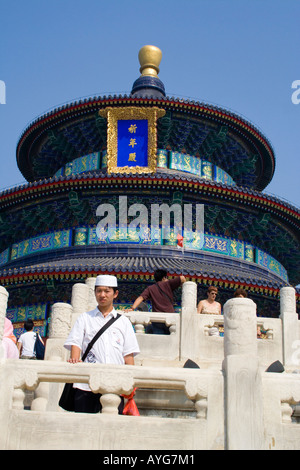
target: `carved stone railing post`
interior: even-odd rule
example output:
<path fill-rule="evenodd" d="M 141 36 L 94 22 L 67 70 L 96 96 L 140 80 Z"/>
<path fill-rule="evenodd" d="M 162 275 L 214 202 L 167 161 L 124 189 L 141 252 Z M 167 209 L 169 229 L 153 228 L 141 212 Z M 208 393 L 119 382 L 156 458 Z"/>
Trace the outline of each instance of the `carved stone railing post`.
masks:
<path fill-rule="evenodd" d="M 85 283 L 88 287 L 88 301 L 87 310 L 89 311 L 94 309 L 97 307 L 97 303 L 95 295 L 95 287 L 96 277 L 90 277 L 86 279 Z"/>
<path fill-rule="evenodd" d="M 49 337 L 46 344 L 46 348 L 45 359 L 50 360 L 63 361 L 67 359 L 68 352 L 63 346 L 66 339 L 69 333 L 71 328 L 72 314 L 73 310 L 71 305 L 64 303 L 55 303 L 52 307 L 51 314 L 51 318 L 49 330 Z"/>
<path fill-rule="evenodd" d="M 7 305 L 9 294 L 8 292 L 4 287 L 0 286 L 0 360 L 4 358 L 5 356 L 4 349 L 2 343 L 3 336 L 4 332 L 4 326 L 7 307 Z"/>
<path fill-rule="evenodd" d="M 13 398 L 12 403 L 12 409 L 19 410 L 24 409 L 25 389 L 35 391 L 39 384 L 38 375 L 34 370 L 30 369 L 23 368 L 19 369 L 15 372 L 14 381 L 14 389 L 12 397 Z"/>
<path fill-rule="evenodd" d="M 176 333 L 176 324 L 171 320 L 167 318 L 165 323 L 166 325 L 169 329 L 170 335 L 175 335 Z"/>
<path fill-rule="evenodd" d="M 280 291 L 280 317 L 282 321 L 282 335 L 283 339 L 282 343 L 283 347 L 283 361 L 285 368 L 293 369 L 300 366 L 295 349 L 300 347 L 299 326 L 298 315 L 296 311 L 296 302 L 295 289 L 292 287 L 283 287 Z"/>
<path fill-rule="evenodd" d="M 45 360 L 60 361 L 66 361 L 70 353 L 64 348 L 64 344 L 68 336 L 71 329 L 73 310 L 72 305 L 65 303 L 56 303 L 52 305 L 51 316 L 51 320 L 49 330 L 49 337 L 46 344 Z M 63 385 L 56 383 L 52 383 L 50 384 L 41 384 L 36 392 L 36 398 L 32 405 L 38 409 L 46 409 L 50 411 L 57 411 L 59 396 Z"/>
<path fill-rule="evenodd" d="M 179 355 L 180 359 L 187 358 L 192 358 L 194 353 L 194 344 L 196 340 L 198 340 L 195 336 L 195 318 L 197 311 L 197 285 L 193 282 L 187 281 L 182 284 L 182 309 L 181 313 L 180 336 L 180 353 Z"/>
<path fill-rule="evenodd" d="M 118 414 L 118 407 L 120 403 L 120 394 L 128 395 L 131 393 L 134 387 L 134 383 L 133 376 L 127 368 L 127 370 L 116 375 L 113 369 L 103 371 L 100 373 L 91 374 L 89 382 L 89 386 L 94 393 L 100 393 L 101 395 L 100 400 L 102 407 L 101 413 L 106 414 Z"/>
<path fill-rule="evenodd" d="M 17 410 L 23 410 L 24 408 L 25 393 L 23 389 L 21 388 L 14 388 L 14 390 L 12 396 L 12 409 Z"/>
<path fill-rule="evenodd" d="M 225 376 L 225 445 L 227 450 L 259 450 L 263 448 L 264 442 L 263 409 L 262 381 L 257 353 L 257 328 L 256 305 L 251 299 L 235 298 L 226 302 L 224 306 L 224 352 L 225 356 L 223 365 Z"/>
<path fill-rule="evenodd" d="M 89 310 L 89 298 L 90 290 L 88 284 L 77 283 L 73 285 L 72 289 L 71 304 L 73 308 L 71 326 L 72 328 L 79 315 Z"/>
<path fill-rule="evenodd" d="M 45 382 L 41 382 L 37 387 L 34 393 L 34 399 L 31 404 L 31 410 L 34 411 L 46 411 L 47 409 L 48 402 L 49 396 L 49 392 L 51 384 Z"/>
<path fill-rule="evenodd" d="M 104 414 L 118 414 L 118 408 L 121 401 L 121 399 L 119 395 L 106 393 L 107 394 L 103 394 L 100 398 L 100 400 L 102 407 L 101 413 Z"/>
<path fill-rule="evenodd" d="M 188 398 L 190 398 L 195 404 L 195 408 L 197 413 L 196 416 L 197 419 L 207 419 L 208 397 L 207 382 L 202 383 L 201 379 L 193 378 L 195 379 L 190 379 L 186 381 L 185 388 L 185 392 Z"/>
<path fill-rule="evenodd" d="M 130 320 L 133 325 L 134 325 L 135 331 L 138 334 L 145 334 L 145 326 L 147 326 L 150 322 L 150 316 L 148 315 L 149 314 L 136 312 L 131 315 L 130 316 Z"/>

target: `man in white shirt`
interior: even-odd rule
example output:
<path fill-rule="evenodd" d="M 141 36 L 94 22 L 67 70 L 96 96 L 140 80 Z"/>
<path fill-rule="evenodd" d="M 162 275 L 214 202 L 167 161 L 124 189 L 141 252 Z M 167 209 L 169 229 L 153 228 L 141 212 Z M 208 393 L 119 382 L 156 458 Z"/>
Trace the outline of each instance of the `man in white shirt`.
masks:
<path fill-rule="evenodd" d="M 100 275 L 96 277 L 95 290 L 95 294 L 98 305 L 97 309 L 81 314 L 76 321 L 64 345 L 68 349 L 71 351 L 69 362 L 74 363 L 81 362 L 81 358 L 87 347 L 90 342 L 96 334 L 112 317 L 116 317 L 117 313 L 113 306 L 113 301 L 118 297 L 118 286 L 116 277 L 109 275 Z M 132 325 L 129 319 L 125 316 L 121 315 L 98 339 L 94 344 L 87 356 L 85 362 L 95 363 L 116 364 L 123 364 L 134 365 L 134 358 L 140 351 Z M 92 392 L 87 384 L 77 383 L 73 385 L 75 389 L 75 412 L 97 413 L 101 410 L 100 395 Z M 119 409 L 119 413 L 122 414 L 124 400 L 122 400 Z"/>

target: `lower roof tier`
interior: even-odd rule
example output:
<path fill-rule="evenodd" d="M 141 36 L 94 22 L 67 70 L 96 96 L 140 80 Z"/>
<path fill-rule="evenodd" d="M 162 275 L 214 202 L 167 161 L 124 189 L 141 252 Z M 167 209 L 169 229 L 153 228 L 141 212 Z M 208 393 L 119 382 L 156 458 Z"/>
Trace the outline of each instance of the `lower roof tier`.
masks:
<path fill-rule="evenodd" d="M 6 277 L 17 273 L 30 273 L 42 269 L 35 263 L 44 261 L 43 270 L 50 266 L 55 266 L 57 259 L 60 265 L 64 263 L 77 269 L 87 260 L 105 255 L 109 264 L 109 257 L 120 256 L 128 256 L 126 261 L 133 269 L 138 263 L 143 271 L 149 269 L 150 273 L 156 264 L 146 261 L 148 257 L 155 260 L 157 256 L 174 259 L 178 258 L 177 238 L 173 228 L 167 238 L 163 238 L 163 233 L 161 229 L 153 231 L 131 230 L 121 233 L 121 229 L 102 231 L 99 239 L 97 227 L 80 227 L 78 228 L 51 232 L 29 239 L 21 241 L 4 250 L 0 255 L 0 276 Z M 225 279 L 229 276 L 229 280 L 232 280 L 233 272 L 235 282 L 241 282 L 249 275 L 255 283 L 255 278 L 259 279 L 263 272 L 263 281 L 268 280 L 271 288 L 278 287 L 279 283 L 288 283 L 288 275 L 286 269 L 274 258 L 257 247 L 242 241 L 207 233 L 199 233 L 195 231 L 184 237 L 183 246 L 179 248 L 185 261 L 189 260 L 188 266 L 198 269 L 198 275 L 204 271 L 208 275 L 212 275 L 216 272 Z M 202 260 L 208 258 L 216 265 L 207 270 L 202 264 Z M 187 268 L 183 274 L 189 275 Z M 82 259 L 78 259 L 81 255 Z"/>
<path fill-rule="evenodd" d="M 204 204 L 204 231 L 213 235 L 253 246 L 277 260 L 287 271 L 290 282 L 295 285 L 299 284 L 300 260 L 300 214 L 299 210 L 277 199 L 258 192 L 202 179 L 194 175 L 188 175 L 182 172 L 175 176 L 168 170 L 160 170 L 154 175 L 123 175 L 100 173 L 89 173 L 51 179 L 33 183 L 5 191 L 0 194 L 0 251 L 5 262 L 8 248 L 30 239 L 58 231 L 72 229 L 74 233 L 82 227 L 96 227 L 98 223 L 97 208 L 103 203 L 109 203 L 118 206 L 121 197 L 127 196 L 129 205 L 136 203 L 153 204 Z"/>
<path fill-rule="evenodd" d="M 94 277 L 99 274 L 113 274 L 118 277 L 119 293 L 117 304 L 120 308 L 125 308 L 130 306 L 145 287 L 154 282 L 153 272 L 158 268 L 166 269 L 169 277 L 184 274 L 187 280 L 197 283 L 198 301 L 205 298 L 207 289 L 211 284 L 219 288 L 218 300 L 223 305 L 231 297 L 237 288 L 243 288 L 256 303 L 258 316 L 273 317 L 278 317 L 279 313 L 280 288 L 287 285 L 265 269 L 252 266 L 237 260 L 229 264 L 216 255 L 208 254 L 196 257 L 184 256 L 168 248 L 168 255 L 157 248 L 156 256 L 151 255 L 135 256 L 122 253 L 90 257 L 81 255 L 77 258 L 64 258 L 51 262 L 42 262 L 31 266 L 29 270 L 15 269 L 6 278 L 1 277 L 1 284 L 5 286 L 9 293 L 9 309 L 13 322 L 21 322 L 28 316 L 37 320 L 46 335 L 47 323 L 51 314 L 51 305 L 56 302 L 70 302 L 72 286 L 76 283 L 82 283 L 89 277 Z M 181 305 L 180 291 L 175 295 L 175 304 L 179 309 Z M 297 305 L 300 305 L 300 296 L 297 292 Z M 18 328 L 23 328 L 23 324 L 19 323 Z"/>

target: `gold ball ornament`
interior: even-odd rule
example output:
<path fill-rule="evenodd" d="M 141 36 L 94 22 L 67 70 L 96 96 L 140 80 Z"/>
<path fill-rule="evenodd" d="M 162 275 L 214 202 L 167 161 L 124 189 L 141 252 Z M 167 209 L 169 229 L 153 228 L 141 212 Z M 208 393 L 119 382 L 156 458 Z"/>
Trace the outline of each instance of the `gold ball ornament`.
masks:
<path fill-rule="evenodd" d="M 138 55 L 139 61 L 141 66 L 140 69 L 140 73 L 144 76 L 152 76 L 156 77 L 159 72 L 159 65 L 161 61 L 162 57 L 162 51 L 158 47 L 151 45 L 146 45 L 141 48 Z"/>

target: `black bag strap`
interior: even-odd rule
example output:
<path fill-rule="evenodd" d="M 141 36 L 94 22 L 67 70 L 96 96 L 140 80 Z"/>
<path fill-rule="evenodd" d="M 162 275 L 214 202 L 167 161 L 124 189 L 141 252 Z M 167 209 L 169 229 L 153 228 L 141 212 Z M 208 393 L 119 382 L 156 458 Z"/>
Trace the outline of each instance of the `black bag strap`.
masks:
<path fill-rule="evenodd" d="M 82 357 L 82 363 L 85 360 L 89 352 L 94 344 L 103 333 L 108 328 L 122 315 L 118 314 L 117 315 L 117 316 L 110 319 L 96 334 L 88 345 L 86 350 Z"/>
<path fill-rule="evenodd" d="M 164 294 L 168 299 L 173 306 L 173 302 L 167 293 L 163 291 L 161 287 L 160 287 L 158 283 L 156 284 L 162 294 Z"/>
<path fill-rule="evenodd" d="M 37 344 L 40 340 L 38 332 L 35 332 L 36 336 L 35 338 L 35 342 L 34 351 L 35 351 Z"/>

